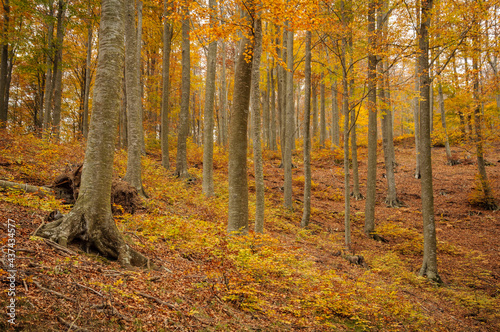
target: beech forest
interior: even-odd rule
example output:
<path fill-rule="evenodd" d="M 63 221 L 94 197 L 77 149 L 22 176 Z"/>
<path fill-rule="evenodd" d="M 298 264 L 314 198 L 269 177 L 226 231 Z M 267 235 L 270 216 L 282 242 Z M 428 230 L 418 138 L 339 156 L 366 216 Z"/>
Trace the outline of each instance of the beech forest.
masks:
<path fill-rule="evenodd" d="M 500 331 L 500 0 L 1 0 L 0 15 L 0 331 Z"/>

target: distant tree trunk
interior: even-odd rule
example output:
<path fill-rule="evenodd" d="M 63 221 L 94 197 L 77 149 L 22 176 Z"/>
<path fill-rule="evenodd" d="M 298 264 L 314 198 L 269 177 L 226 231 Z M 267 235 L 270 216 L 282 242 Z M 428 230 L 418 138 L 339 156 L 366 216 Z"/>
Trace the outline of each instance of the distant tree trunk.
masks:
<path fill-rule="evenodd" d="M 352 166 L 353 190 L 352 195 L 354 199 L 359 200 L 363 199 L 363 196 L 360 192 L 359 173 L 358 169 L 357 148 L 357 118 L 356 113 L 353 108 L 351 111 L 351 134 L 351 150 Z M 350 68 L 354 66 L 353 59 L 353 42 L 352 31 L 349 31 L 348 42 L 348 48 L 349 66 Z M 349 82 L 349 94 L 352 95 L 354 91 L 354 74 L 351 74 Z M 349 15 L 353 16 L 352 9 L 349 9 Z M 348 5 L 352 8 L 352 2 Z"/>
<path fill-rule="evenodd" d="M 125 19 L 125 45 L 126 49 L 125 56 L 125 76 L 126 84 L 128 139 L 127 149 L 128 147 L 127 168 L 124 180 L 134 187 L 140 195 L 146 196 L 142 185 L 141 168 L 141 130 L 142 124 L 140 115 L 141 103 L 141 92 L 139 72 L 140 61 L 137 51 L 137 30 L 136 30 L 134 1 L 127 1 L 125 5 L 126 14 Z"/>
<path fill-rule="evenodd" d="M 379 37 L 380 29 L 375 36 L 375 14 L 379 2 L 375 0 L 371 0 L 368 5 L 368 62 L 367 77 L 368 95 L 367 99 L 368 123 L 368 142 L 367 181 L 365 213 L 364 233 L 372 237 L 375 230 L 375 210 L 377 155 L 377 75 L 377 56 L 375 52 L 377 48 L 377 37 Z"/>
<path fill-rule="evenodd" d="M 420 137 L 421 133 L 419 116 L 421 116 L 420 111 L 419 113 L 420 108 L 419 104 L 420 104 L 418 96 L 414 96 L 414 125 L 415 141 L 416 161 L 416 165 L 414 177 L 417 179 L 421 179 L 421 158 Z M 419 56 L 417 53 L 415 60 L 415 92 L 418 92 L 420 90 L 419 85 L 420 84 L 419 77 L 420 72 L 419 63 Z M 417 4 L 417 10 L 416 14 L 417 22 L 417 26 L 419 26 L 421 21 L 420 14 L 420 9 Z M 422 1 L 428 1 L 426 0 L 417 0 L 418 4 Z"/>
<path fill-rule="evenodd" d="M 342 37 L 341 48 L 342 82 L 343 92 L 342 105 L 342 109 L 344 116 L 344 177 L 344 184 L 345 188 L 344 193 L 344 201 L 345 205 L 344 214 L 345 236 L 345 243 L 347 251 L 351 249 L 351 234 L 350 211 L 350 192 L 349 147 L 349 139 L 350 131 L 349 110 L 350 99 L 348 67 L 347 61 L 348 33 L 347 33 Z M 341 14 L 342 26 L 345 31 L 348 31 L 349 23 L 349 16 L 350 9 L 352 3 L 351 0 L 347 0 L 347 5 L 349 8 L 346 8 L 346 1 L 341 0 Z"/>
<path fill-rule="evenodd" d="M 127 126 L 128 128 L 127 119 L 127 99 L 125 74 L 123 73 L 122 78 L 123 76 L 122 82 L 121 105 L 119 117 L 119 126 L 120 148 L 127 148 L 128 142 L 128 135 Z"/>
<path fill-rule="evenodd" d="M 338 148 L 340 144 L 340 138 L 339 117 L 339 112 L 337 100 L 338 98 L 338 92 L 337 81 L 335 81 L 332 87 L 332 148 Z"/>
<path fill-rule="evenodd" d="M 249 102 L 250 97 L 252 62 L 247 59 L 252 53 L 253 46 L 251 41 L 247 38 L 243 37 L 240 48 L 235 71 L 234 82 L 233 111 L 231 117 L 231 122 L 229 128 L 229 152 L 228 175 L 229 192 L 228 215 L 228 233 L 233 234 L 248 234 L 248 194 L 247 171 L 247 133 Z"/>
<path fill-rule="evenodd" d="M 53 31 L 54 29 L 54 19 L 53 21 L 54 11 L 53 0 L 49 0 L 48 4 L 49 8 L 49 17 L 47 37 L 47 47 L 46 70 L 45 86 L 44 97 L 44 103 L 42 112 L 43 116 L 43 122 L 42 127 L 45 135 L 49 136 L 49 131 L 51 127 L 52 120 L 52 116 L 51 112 L 53 97 L 53 81 L 54 79 L 53 66 L 55 54 L 54 53 Z"/>
<path fill-rule="evenodd" d="M 163 81 L 162 86 L 161 118 L 161 138 L 162 160 L 162 166 L 166 169 L 170 169 L 169 152 L 169 143 L 168 139 L 169 134 L 170 92 L 170 63 L 171 43 L 173 31 L 172 25 L 169 16 L 172 11 L 172 4 L 170 0 L 164 0 L 163 45 L 162 74 Z"/>
<path fill-rule="evenodd" d="M 281 85 L 281 96 L 278 96 L 278 102 L 280 106 L 280 130 L 281 148 L 282 160 L 281 167 L 284 167 L 284 163 L 287 140 L 287 122 L 287 106 L 288 102 L 287 87 L 288 82 L 287 78 L 288 76 L 287 72 L 285 68 L 280 66 L 279 68 L 281 71 L 281 77 L 280 81 Z M 284 63 L 287 64 L 287 31 L 285 27 L 282 36 L 282 45 L 281 57 Z"/>
<path fill-rule="evenodd" d="M 8 63 L 9 51 L 9 39 L 10 11 L 10 4 L 9 0 L 3 0 L 3 7 L 4 11 L 2 32 L 0 44 L 1 53 L 0 60 L 0 128 L 5 128 L 8 118 L 8 93 L 9 89 L 8 74 L 9 67 Z"/>
<path fill-rule="evenodd" d="M 317 138 L 318 126 L 318 115 L 317 94 L 317 84 L 314 80 L 314 78 L 312 78 L 311 86 L 312 92 L 312 134 L 311 136 L 313 143 L 316 136 Z"/>
<path fill-rule="evenodd" d="M 261 95 L 262 101 L 262 105 L 263 137 L 263 141 L 268 149 L 269 149 L 271 145 L 270 134 L 270 126 L 269 93 L 270 89 L 269 74 L 268 69 L 265 76 L 266 80 L 266 84 L 265 91 L 262 91 Z"/>
<path fill-rule="evenodd" d="M 421 172 L 423 231 L 424 233 L 424 252 L 423 263 L 419 273 L 422 276 L 426 275 L 428 279 L 441 283 L 437 268 L 437 248 L 436 233 L 434 215 L 434 207 L 432 173 L 431 147 L 430 130 L 430 89 L 429 66 L 429 31 L 432 6 L 434 0 L 421 0 L 421 7 L 422 9 L 419 36 L 419 56 L 418 56 L 420 84 L 420 125 L 421 133 L 420 137 L 421 151 Z"/>
<path fill-rule="evenodd" d="M 311 166 L 310 162 L 311 156 L 310 120 L 311 79 L 311 31 L 306 31 L 305 61 L 305 70 L 304 68 L 305 84 L 304 109 L 304 198 L 303 213 L 301 223 L 301 227 L 305 228 L 309 225 L 311 210 Z"/>
<path fill-rule="evenodd" d="M 209 197 L 214 195 L 213 166 L 213 142 L 214 120 L 214 109 L 215 89 L 216 69 L 217 47 L 217 41 L 215 40 L 210 43 L 208 48 L 207 67 L 205 90 L 204 126 L 204 133 L 203 138 L 204 142 L 203 147 L 203 167 L 202 190 L 205 195 Z M 210 16 L 210 25 L 212 28 L 215 24 L 215 19 L 214 17 L 217 4 L 216 0 L 209 0 Z"/>
<path fill-rule="evenodd" d="M 383 141 L 384 160 L 386 173 L 387 185 L 388 187 L 387 196 L 385 200 L 386 205 L 390 207 L 400 207 L 402 203 L 397 196 L 394 168 L 396 164 L 393 139 L 393 114 L 391 108 L 390 94 L 388 61 L 385 56 L 380 63 L 380 71 L 381 79 L 379 87 L 379 97 L 382 115 L 381 122 Z M 387 17 L 388 13 L 388 1 L 384 0 L 381 14 L 377 16 L 382 29 L 383 47 L 383 54 L 387 54 L 388 50 L 387 41 L 388 30 L 387 27 L 389 18 Z"/>
<path fill-rule="evenodd" d="M 87 36 L 87 53 L 85 71 L 85 82 L 84 105 L 83 118 L 82 133 L 84 138 L 87 139 L 88 135 L 89 105 L 90 88 L 91 78 L 91 65 L 92 47 L 93 31 L 93 27 L 91 19 L 91 15 L 92 11 L 91 6 L 89 1 L 88 13 L 89 17 L 88 19 Z"/>
<path fill-rule="evenodd" d="M 271 147 L 271 150 L 276 151 L 277 149 L 277 135 L 278 137 L 276 122 L 276 93 L 274 77 L 274 61 L 273 59 L 271 68 L 269 69 L 270 85 L 270 96 L 271 94 L 270 103 L 270 107 L 271 111 L 270 114 L 271 118 L 270 125 Z"/>
<path fill-rule="evenodd" d="M 445 147 L 446 155 L 448 159 L 452 158 L 448 135 L 445 114 L 444 97 L 442 85 L 441 75 L 438 75 L 437 80 L 438 78 L 438 98 L 439 108 L 441 119 L 441 123 L 444 131 L 445 137 Z M 438 68 L 440 67 L 439 56 L 436 61 L 436 64 Z"/>
<path fill-rule="evenodd" d="M 97 249 L 99 253 L 107 257 L 117 259 L 123 266 L 146 266 L 149 260 L 129 246 L 123 239 L 117 228 L 111 212 L 111 188 L 113 169 L 114 143 L 116 136 L 116 130 L 120 105 L 120 92 L 122 77 L 124 49 L 123 44 L 124 27 L 123 10 L 123 0 L 102 0 L 99 40 L 99 52 L 97 70 L 94 92 L 94 110 L 90 125 L 85 158 L 82 171 L 81 184 L 78 198 L 71 212 L 63 218 L 43 226 L 37 231 L 37 235 L 51 239 L 64 246 L 75 240 L 79 240 L 89 247 Z"/>
<path fill-rule="evenodd" d="M 325 147 L 326 135 L 326 111 L 325 90 L 324 75 L 322 72 L 321 76 L 320 91 L 320 146 L 324 148 Z"/>
<path fill-rule="evenodd" d="M 140 92 L 139 96 L 140 96 L 139 110 L 140 126 L 138 127 L 139 131 L 140 147 L 142 156 L 146 154 L 145 140 L 144 123 L 144 114 L 142 102 L 143 93 L 142 74 L 141 64 L 142 42 L 142 28 L 143 8 L 143 4 L 142 0 L 137 0 L 137 32 L 136 55 L 138 63 L 137 68 L 139 80 Z"/>
<path fill-rule="evenodd" d="M 226 89 L 227 85 L 226 78 L 226 50 L 225 43 L 222 39 L 221 43 L 222 51 L 221 50 L 222 56 L 222 61 L 220 79 L 221 77 L 220 88 L 220 115 L 221 113 L 220 130 L 219 135 L 221 138 L 222 145 L 227 148 L 228 140 L 228 123 L 227 100 L 227 94 Z"/>
<path fill-rule="evenodd" d="M 181 104 L 179 116 L 177 149 L 176 166 L 176 175 L 181 178 L 189 178 L 187 160 L 187 139 L 189 132 L 189 109 L 190 87 L 190 40 L 189 42 L 190 27 L 189 12 L 187 0 L 184 0 L 182 8 L 183 15 L 182 24 L 182 72 L 181 95 Z"/>
<path fill-rule="evenodd" d="M 254 19 L 254 47 L 253 52 L 252 75 L 251 79 L 252 85 L 252 95 L 251 99 L 252 103 L 253 119 L 254 128 L 253 135 L 254 170 L 255 174 L 256 200 L 255 223 L 255 233 L 263 233 L 264 229 L 265 190 L 263 171 L 263 166 L 261 140 L 261 126 L 262 128 L 260 110 L 260 66 L 262 50 L 262 22 L 259 13 L 256 13 Z"/>
<path fill-rule="evenodd" d="M 476 153 L 479 178 L 483 195 L 482 201 L 487 209 L 497 210 L 498 206 L 493 195 L 488 179 L 485 165 L 482 128 L 482 114 L 480 109 L 481 105 L 480 90 L 480 72 L 479 63 L 481 54 L 480 41 L 480 24 L 476 22 L 473 38 L 474 55 L 473 58 L 473 95 L 475 103 L 474 108 L 474 113 Z"/>
<path fill-rule="evenodd" d="M 59 0 L 58 9 L 57 21 L 56 38 L 55 57 L 54 66 L 53 72 L 55 73 L 54 90 L 54 103 L 52 112 L 53 116 L 52 120 L 53 132 L 55 138 L 59 141 L 60 129 L 61 112 L 62 102 L 62 74 L 63 76 L 62 59 L 63 43 L 65 30 L 64 23 L 65 17 L 66 5 L 63 0 Z"/>
<path fill-rule="evenodd" d="M 285 147 L 283 163 L 284 167 L 284 206 L 288 209 L 293 209 L 292 190 L 292 155 L 293 143 L 294 121 L 293 85 L 293 41 L 294 33 L 292 29 L 287 32 L 287 48 L 286 52 L 287 56 L 286 87 L 286 101 L 285 136 L 284 147 Z M 290 26 L 289 21 L 287 26 Z"/>

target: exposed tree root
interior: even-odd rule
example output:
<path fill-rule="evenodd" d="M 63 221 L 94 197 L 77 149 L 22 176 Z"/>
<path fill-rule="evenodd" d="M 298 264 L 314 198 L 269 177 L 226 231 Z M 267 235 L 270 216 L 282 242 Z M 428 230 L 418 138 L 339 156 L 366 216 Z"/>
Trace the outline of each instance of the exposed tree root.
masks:
<path fill-rule="evenodd" d="M 385 201 L 386 206 L 392 208 L 399 208 L 403 206 L 404 206 L 403 202 L 401 201 L 397 198 L 393 199 L 389 199 L 389 197 L 387 197 Z"/>
<path fill-rule="evenodd" d="M 70 213 L 63 218 L 42 226 L 35 235 L 49 239 L 59 244 L 60 246 L 65 247 L 72 242 L 78 242 L 83 244 L 85 250 L 95 249 L 104 256 L 109 258 L 118 260 L 120 264 L 126 267 L 134 266 L 139 267 L 147 267 L 150 261 L 144 256 L 127 245 L 119 233 L 111 214 L 107 216 L 89 216 L 80 208 L 75 207 Z"/>

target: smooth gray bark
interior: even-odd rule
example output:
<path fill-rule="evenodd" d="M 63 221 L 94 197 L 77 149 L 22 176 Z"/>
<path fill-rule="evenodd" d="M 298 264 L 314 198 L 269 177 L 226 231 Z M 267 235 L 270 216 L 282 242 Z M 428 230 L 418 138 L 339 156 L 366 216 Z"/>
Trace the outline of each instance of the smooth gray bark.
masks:
<path fill-rule="evenodd" d="M 171 45 L 173 30 L 172 24 L 169 17 L 172 11 L 172 2 L 169 0 L 164 0 L 163 45 L 162 74 L 163 81 L 162 82 L 162 91 L 161 114 L 161 139 L 162 161 L 162 166 L 166 169 L 170 169 L 169 150 L 169 124 L 170 102 L 170 61 Z"/>
<path fill-rule="evenodd" d="M 318 115 L 317 94 L 317 83 L 315 83 L 312 77 L 312 87 L 311 85 L 312 93 L 312 102 L 311 100 L 312 106 L 312 134 L 311 134 L 313 142 L 317 136 L 318 130 Z"/>
<path fill-rule="evenodd" d="M 263 171 L 261 132 L 260 97 L 260 66 L 262 50 L 262 21 L 258 12 L 254 18 L 254 43 L 252 69 L 252 75 L 251 79 L 252 83 L 252 95 L 251 99 L 252 103 L 253 119 L 253 142 L 254 164 L 256 195 L 255 226 L 255 233 L 263 233 L 264 229 L 265 197 L 265 189 Z"/>
<path fill-rule="evenodd" d="M 53 0 L 49 0 L 48 4 L 49 10 L 47 40 L 47 47 L 46 70 L 45 85 L 44 96 L 44 100 L 42 112 L 43 117 L 42 126 L 43 131 L 47 136 L 52 122 L 52 116 L 51 111 L 53 96 L 53 67 L 52 65 L 54 61 L 54 45 L 53 38 L 54 22 L 53 17 L 54 15 Z"/>
<path fill-rule="evenodd" d="M 429 66 L 429 30 L 431 18 L 431 12 L 433 0 L 421 0 L 421 7 L 422 9 L 419 36 L 419 53 L 418 60 L 419 68 L 418 72 L 420 79 L 419 83 L 420 91 L 420 126 L 421 162 L 420 166 L 421 172 L 421 186 L 422 208 L 424 240 L 424 252 L 423 263 L 418 275 L 425 276 L 429 279 L 437 282 L 441 282 L 437 268 L 437 245 L 434 212 L 434 202 L 432 172 L 431 144 L 430 131 L 430 89 Z"/>
<path fill-rule="evenodd" d="M 93 29 L 92 19 L 91 17 L 92 11 L 91 6 L 89 1 L 88 11 L 88 15 L 87 40 L 87 50 L 85 72 L 85 81 L 84 104 L 82 131 L 83 136 L 86 140 L 88 136 L 89 110 L 90 84 L 91 82 L 91 63 L 92 51 Z"/>
<path fill-rule="evenodd" d="M 220 81 L 219 103 L 221 119 L 220 122 L 219 135 L 221 138 L 222 146 L 226 147 L 228 143 L 228 122 L 227 99 L 227 93 L 226 70 L 226 46 L 224 41 L 221 41 L 222 64 L 221 67 Z"/>
<path fill-rule="evenodd" d="M 140 114 L 142 105 L 140 79 L 139 74 L 140 59 L 137 52 L 138 44 L 135 17 L 136 19 L 134 1 L 126 1 L 125 6 L 126 13 L 125 20 L 125 75 L 126 87 L 127 109 L 127 130 L 128 136 L 127 149 L 128 153 L 127 158 L 127 168 L 124 180 L 137 190 L 140 195 L 146 196 L 142 184 L 141 150 L 142 144 L 141 138 L 142 130 L 142 123 Z"/>
<path fill-rule="evenodd" d="M 52 113 L 52 123 L 54 136 L 58 141 L 60 133 L 61 110 L 62 104 L 62 74 L 63 76 L 62 59 L 63 43 L 64 39 L 65 29 L 64 23 L 65 19 L 66 4 L 63 0 L 59 0 L 58 7 L 56 38 L 54 69 L 53 70 L 55 74 L 54 87 L 54 97 Z"/>
<path fill-rule="evenodd" d="M 213 40 L 208 46 L 207 69 L 205 89 L 204 125 L 203 146 L 203 168 L 202 191 L 207 197 L 214 196 L 213 166 L 213 143 L 214 121 L 215 82 L 216 76 L 217 40 Z M 215 19 L 214 17 L 217 4 L 216 0 L 209 0 L 210 18 L 210 26 L 214 27 L 215 23 Z"/>
<path fill-rule="evenodd" d="M 304 196 L 303 213 L 301 221 L 301 227 L 305 228 L 309 225 L 311 210 L 311 165 L 310 161 L 311 157 L 311 148 L 310 125 L 310 119 L 311 79 L 311 31 L 306 31 L 305 60 L 305 65 L 304 74 L 305 78 L 304 105 L 304 179 Z"/>
<path fill-rule="evenodd" d="M 245 54 L 245 52 L 251 52 L 253 48 L 252 42 L 247 38 L 243 36 L 236 65 L 234 80 L 234 86 L 233 109 L 230 121 L 229 132 L 229 152 L 228 175 L 229 193 L 228 216 L 228 234 L 248 234 L 248 197 L 247 162 L 247 132 L 250 92 L 251 88 L 251 77 L 252 61 L 246 61 L 252 59 L 251 53 Z"/>
<path fill-rule="evenodd" d="M 274 61 L 273 59 L 271 67 L 269 70 L 270 84 L 270 118 L 271 116 L 270 125 L 270 131 L 271 147 L 270 145 L 271 150 L 276 151 L 277 149 L 277 139 L 278 135 L 276 123 L 276 93 L 274 75 Z"/>
<path fill-rule="evenodd" d="M 375 210 L 376 188 L 377 154 L 377 64 L 377 56 L 375 53 L 377 48 L 377 44 L 375 32 L 375 16 L 377 4 L 377 0 L 371 0 L 368 5 L 368 58 L 367 81 L 368 95 L 367 99 L 368 123 L 368 143 L 367 180 L 364 230 L 365 234 L 372 236 L 375 231 Z"/>
<path fill-rule="evenodd" d="M 337 103 L 338 97 L 338 90 L 337 81 L 334 81 L 334 83 L 332 87 L 332 134 L 331 132 L 332 138 L 332 148 L 334 149 L 339 147 L 340 145 L 340 137 L 339 116 L 338 101 Z"/>
<path fill-rule="evenodd" d="M 287 48 L 286 52 L 287 58 L 286 85 L 286 104 L 285 132 L 284 157 L 283 161 L 284 171 L 284 206 L 288 209 L 293 209 L 293 203 L 292 196 L 293 192 L 292 183 L 292 153 L 293 145 L 294 119 L 293 87 L 293 41 L 294 34 L 293 30 L 287 30 Z M 287 26 L 289 26 L 288 22 Z"/>
<path fill-rule="evenodd" d="M 323 147 L 325 146 L 326 136 L 326 107 L 325 90 L 324 75 L 322 72 L 321 76 L 320 91 L 320 146 Z"/>
<path fill-rule="evenodd" d="M 1 51 L 0 60 L 0 128 L 5 128 L 8 118 L 8 105 L 9 83 L 8 76 L 9 66 L 8 62 L 9 54 L 9 42 L 10 8 L 10 4 L 9 0 L 4 0 L 3 3 L 3 11 L 4 9 L 2 33 L 0 44 Z"/>
<path fill-rule="evenodd" d="M 99 52 L 94 94 L 94 112 L 91 120 L 85 158 L 83 166 L 79 196 L 71 212 L 63 218 L 45 225 L 38 230 L 37 235 L 53 240 L 64 246 L 75 240 L 82 242 L 89 248 L 93 248 L 106 257 L 117 259 L 123 266 L 145 266 L 149 263 L 148 259 L 128 246 L 119 233 L 111 212 L 111 186 L 113 174 L 113 162 L 117 123 L 120 106 L 120 92 L 122 80 L 124 48 L 123 46 L 124 22 L 123 0 L 102 0 L 99 38 Z"/>
<path fill-rule="evenodd" d="M 187 160 L 187 138 L 189 133 L 190 85 L 190 42 L 189 38 L 190 32 L 190 25 L 189 12 L 187 0 L 185 0 L 182 6 L 183 10 L 182 29 L 182 72 L 181 95 L 181 102 L 179 115 L 177 147 L 176 166 L 176 175 L 181 178 L 189 178 Z"/>
<path fill-rule="evenodd" d="M 421 132 L 420 125 L 420 105 L 419 97 L 420 96 L 416 95 L 413 101 L 414 105 L 413 109 L 414 115 L 414 131 L 415 141 L 416 163 L 415 172 L 414 176 L 417 180 L 421 178 L 421 150 L 420 146 L 421 142 L 420 137 Z M 420 86 L 419 74 L 420 76 L 419 60 L 419 56 L 417 53 L 415 60 L 415 92 L 417 93 L 420 89 L 419 84 Z M 419 26 L 421 21 L 420 14 L 420 9 L 418 5 L 416 11 L 417 26 Z M 420 1 L 427 1 L 425 0 L 417 0 L 420 4 Z"/>

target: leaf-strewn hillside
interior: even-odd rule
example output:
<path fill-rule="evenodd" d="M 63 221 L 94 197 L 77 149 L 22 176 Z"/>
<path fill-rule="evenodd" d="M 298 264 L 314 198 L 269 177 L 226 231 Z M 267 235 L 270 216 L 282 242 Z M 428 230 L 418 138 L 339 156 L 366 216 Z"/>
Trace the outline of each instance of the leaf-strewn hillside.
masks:
<path fill-rule="evenodd" d="M 500 331 L 500 218 L 498 212 L 480 210 L 469 205 L 476 167 L 472 164 L 447 165 L 443 148 L 433 149 L 435 204 L 439 270 L 445 284 L 439 287 L 417 276 L 423 250 L 422 223 L 420 209 L 420 183 L 414 176 L 414 149 L 409 140 L 397 144 L 397 188 L 404 207 L 397 209 L 386 208 L 384 202 L 386 186 L 381 153 L 378 165 L 376 219 L 378 232 L 387 242 L 375 242 L 363 234 L 364 201 L 352 201 L 353 247 L 355 253 L 364 257 L 365 265 L 351 264 L 343 255 L 343 169 L 334 163 L 336 153 L 328 149 L 315 149 L 312 156 L 313 163 L 312 208 L 311 227 L 305 231 L 299 227 L 302 210 L 302 153 L 300 146 L 293 158 L 294 213 L 282 209 L 283 172 L 278 152 L 265 151 L 266 214 L 265 235 L 250 234 L 246 237 L 227 237 L 226 232 L 228 192 L 227 187 L 227 153 L 220 148 L 215 151 L 215 197 L 207 199 L 201 193 L 202 149 L 193 145 L 188 147 L 191 181 L 186 182 L 175 178 L 160 166 L 160 151 L 151 145 L 143 162 L 144 185 L 149 196 L 142 209 L 133 215 L 117 215 L 116 220 L 128 243 L 151 259 L 157 270 L 125 270 L 116 263 L 74 246 L 64 250 L 40 238 L 31 236 L 51 211 L 57 209 L 65 213 L 69 208 L 53 198 L 9 189 L 0 191 L 0 222 L 2 245 L 6 244 L 7 219 L 13 219 L 16 224 L 17 269 L 16 290 L 16 325 L 14 330 L 3 313 L 0 330 L 39 331 L 278 331 Z M 47 185 L 68 167 L 83 162 L 83 149 L 75 144 L 52 144 L 28 135 L 0 136 L 0 179 L 37 185 Z M 500 147 L 496 146 L 487 158 L 491 163 L 488 170 L 493 189 L 500 189 Z M 8 301 L 7 271 L 1 270 L 2 276 L 0 304 L 5 314 Z M 116 176 L 124 176 L 127 155 L 118 150 L 115 160 Z M 361 184 L 365 181 L 366 164 L 360 164 Z M 250 172 L 251 201 L 254 189 Z M 367 154 L 362 147 L 359 154 Z"/>

